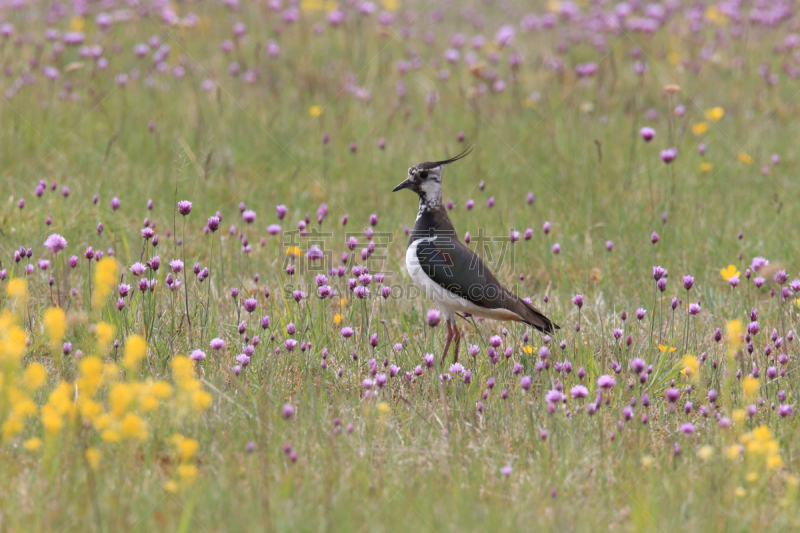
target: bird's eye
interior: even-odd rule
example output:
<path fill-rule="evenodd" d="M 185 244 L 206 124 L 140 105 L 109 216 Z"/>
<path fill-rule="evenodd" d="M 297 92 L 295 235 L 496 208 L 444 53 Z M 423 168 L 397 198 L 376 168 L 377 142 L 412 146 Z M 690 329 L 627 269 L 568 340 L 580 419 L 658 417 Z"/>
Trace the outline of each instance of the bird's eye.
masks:
<path fill-rule="evenodd" d="M 422 170 L 424 171 L 419 171 L 418 175 L 420 179 L 425 180 L 423 179 L 427 179 L 428 175 L 428 171 Z"/>

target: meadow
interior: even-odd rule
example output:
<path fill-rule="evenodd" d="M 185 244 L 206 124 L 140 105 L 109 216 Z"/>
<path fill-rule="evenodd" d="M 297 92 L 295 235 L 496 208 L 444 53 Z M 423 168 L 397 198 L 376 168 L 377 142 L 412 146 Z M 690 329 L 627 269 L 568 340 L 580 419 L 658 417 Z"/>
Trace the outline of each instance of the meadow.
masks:
<path fill-rule="evenodd" d="M 797 156 L 800 56 L 797 6 L 789 1 L 697 2 L 513 2 L 276 0 L 40 2 L 23 0 L 3 4 L 0 30 L 0 502 L 2 531 L 597 531 L 791 531 L 800 526 L 800 424 L 795 416 L 800 310 Z M 446 328 L 433 304 L 419 295 L 405 269 L 406 236 L 418 209 L 413 193 L 390 193 L 414 163 L 454 156 L 472 144 L 474 152 L 444 170 L 444 195 L 453 225 L 504 282 L 563 328 L 550 337 L 518 324 L 459 318 L 464 338 L 459 362 L 439 364 Z"/>

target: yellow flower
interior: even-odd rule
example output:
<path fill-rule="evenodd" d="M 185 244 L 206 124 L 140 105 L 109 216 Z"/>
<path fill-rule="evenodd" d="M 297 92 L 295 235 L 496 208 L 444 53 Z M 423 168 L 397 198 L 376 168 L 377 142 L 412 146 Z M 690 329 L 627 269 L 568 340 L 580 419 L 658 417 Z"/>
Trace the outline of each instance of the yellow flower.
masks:
<path fill-rule="evenodd" d="M 110 442 L 115 443 L 120 442 L 121 439 L 119 433 L 114 430 L 110 429 L 105 429 L 101 434 L 101 439 L 106 442 Z"/>
<path fill-rule="evenodd" d="M 710 459 L 713 456 L 714 452 L 713 446 L 705 445 L 698 450 L 697 454 L 701 459 L 706 460 Z"/>
<path fill-rule="evenodd" d="M 41 363 L 32 363 L 27 366 L 23 376 L 23 381 L 27 389 L 34 391 L 42 387 L 45 383 L 47 376 L 47 372 Z"/>
<path fill-rule="evenodd" d="M 92 307 L 96 309 L 102 306 L 111 293 L 112 289 L 117 282 L 118 266 L 116 259 L 110 256 L 104 256 L 97 264 L 94 273 L 94 291 L 92 299 Z"/>
<path fill-rule="evenodd" d="M 746 491 L 745 489 L 741 487 L 737 487 L 734 492 L 734 494 L 738 497 L 742 498 L 742 497 L 746 496 Z"/>
<path fill-rule="evenodd" d="M 723 108 L 718 106 L 706 110 L 705 113 L 706 118 L 714 122 L 718 121 L 724 116 L 725 112 Z"/>
<path fill-rule="evenodd" d="M 14 413 L 11 414 L 2 425 L 2 436 L 4 441 L 8 441 L 24 429 L 24 421 L 22 417 L 18 416 Z"/>
<path fill-rule="evenodd" d="M 741 452 L 739 444 L 732 444 L 724 448 L 724 453 L 727 458 L 732 460 L 738 458 Z"/>
<path fill-rule="evenodd" d="M 670 64 L 674 65 L 678 65 L 681 61 L 681 57 L 679 53 L 675 51 L 670 51 L 667 55 L 667 59 Z"/>
<path fill-rule="evenodd" d="M 648 468 L 652 465 L 654 461 L 653 457 L 648 455 L 649 456 L 643 456 L 641 459 L 641 463 L 644 468 Z"/>
<path fill-rule="evenodd" d="M 23 445 L 26 450 L 31 451 L 35 451 L 40 449 L 42 445 L 42 440 L 36 436 L 25 441 Z"/>
<path fill-rule="evenodd" d="M 304 13 L 308 13 L 322 10 L 322 0 L 301 0 L 301 11 Z"/>
<path fill-rule="evenodd" d="M 58 350 L 60 343 L 66 332 L 66 314 L 61 308 L 55 307 L 45 310 L 43 317 L 43 324 L 49 336 L 52 350 Z"/>
<path fill-rule="evenodd" d="M 534 349 L 529 345 L 527 345 L 522 348 L 523 352 L 529 355 L 533 353 Z"/>
<path fill-rule="evenodd" d="M 82 358 L 79 364 L 80 376 L 77 381 L 78 389 L 84 394 L 92 397 L 99 387 L 102 381 L 104 368 L 103 363 L 98 357 L 91 356 Z"/>
<path fill-rule="evenodd" d="M 713 5 L 706 9 L 705 14 L 705 18 L 715 25 L 726 25 L 728 18 L 725 14 L 720 12 L 716 5 Z"/>
<path fill-rule="evenodd" d="M 183 464 L 178 466 L 178 474 L 180 478 L 182 484 L 188 485 L 194 482 L 198 474 L 198 469 L 196 465 L 188 464 Z"/>
<path fill-rule="evenodd" d="M 172 493 L 178 492 L 177 491 L 178 487 L 177 483 L 173 480 L 169 480 L 164 484 L 164 488 L 167 492 Z"/>
<path fill-rule="evenodd" d="M 342 318 L 341 314 L 337 313 L 334 316 L 334 322 L 337 326 L 341 323 L 342 319 Z"/>
<path fill-rule="evenodd" d="M 729 281 L 732 277 L 736 276 L 736 277 L 740 276 L 740 271 L 732 264 L 727 267 L 721 270 L 721 275 L 725 281 Z"/>
<path fill-rule="evenodd" d="M 286 253 L 288 255 L 298 256 L 298 257 L 302 255 L 302 250 L 297 246 L 291 246 L 287 248 Z"/>
<path fill-rule="evenodd" d="M 687 377 L 694 380 L 697 379 L 699 371 L 699 362 L 697 358 L 692 355 L 687 354 L 684 358 L 682 363 L 683 369 L 681 373 Z"/>
<path fill-rule="evenodd" d="M 773 454 L 775 455 L 770 455 L 767 459 L 766 465 L 768 469 L 779 469 L 782 465 L 782 457 L 777 454 Z"/>
<path fill-rule="evenodd" d="M 338 9 L 338 3 L 334 0 L 326 0 L 323 6 L 325 11 L 329 13 L 334 11 Z"/>
<path fill-rule="evenodd" d="M 143 337 L 137 335 L 132 335 L 126 340 L 124 349 L 123 364 L 130 372 L 134 372 L 142 359 L 146 356 L 147 344 Z"/>
<path fill-rule="evenodd" d="M 728 322 L 726 327 L 728 344 L 732 346 L 734 350 L 741 346 L 742 341 L 741 337 L 743 333 L 743 325 L 740 319 L 735 319 Z"/>
<path fill-rule="evenodd" d="M 95 325 L 95 335 L 97 336 L 101 349 L 104 351 L 112 341 L 114 337 L 115 333 L 115 327 L 112 325 L 102 321 Z"/>
<path fill-rule="evenodd" d="M 734 422 L 739 423 L 744 421 L 746 417 L 746 413 L 745 413 L 744 409 L 734 409 L 732 412 L 731 417 Z"/>
<path fill-rule="evenodd" d="M 136 438 L 140 440 L 146 440 L 148 437 L 146 422 L 139 416 L 133 413 L 127 413 L 121 422 L 120 427 L 120 433 L 123 438 Z"/>
<path fill-rule="evenodd" d="M 322 107 L 318 105 L 314 105 L 309 108 L 309 115 L 312 117 L 317 117 L 322 114 L 323 110 L 323 108 Z"/>
<path fill-rule="evenodd" d="M 180 388 L 187 390 L 194 387 L 193 382 L 195 381 L 193 364 L 190 358 L 185 356 L 176 356 L 171 363 L 174 379 Z"/>
<path fill-rule="evenodd" d="M 746 480 L 751 483 L 755 482 L 758 478 L 758 474 L 755 472 L 749 472 L 745 477 Z"/>
<path fill-rule="evenodd" d="M 385 9 L 389 11 L 395 11 L 399 8 L 399 4 L 398 0 L 382 0 L 381 3 L 384 8 Z"/>
<path fill-rule="evenodd" d="M 205 391 L 201 390 L 196 390 L 192 392 L 191 399 L 192 406 L 196 412 L 202 411 L 206 409 L 210 406 L 212 399 L 211 394 Z"/>
<path fill-rule="evenodd" d="M 26 304 L 28 297 L 27 284 L 25 280 L 20 278 L 16 278 L 8 281 L 6 285 L 6 293 L 10 300 L 10 308 L 14 309 L 17 305 L 22 306 Z"/>
<path fill-rule="evenodd" d="M 746 376 L 743 380 L 742 384 L 742 388 L 745 394 L 748 398 L 753 397 L 759 389 L 759 380 L 752 376 Z"/>
<path fill-rule="evenodd" d="M 175 444 L 180 456 L 182 462 L 188 462 L 195 454 L 199 448 L 199 444 L 197 440 L 190 438 L 186 438 L 179 434 L 175 434 L 172 439 Z"/>
<path fill-rule="evenodd" d="M 46 404 L 41 408 L 41 418 L 42 424 L 46 432 L 51 435 L 57 435 L 62 428 L 64 423 L 62 418 L 53 406 Z"/>
<path fill-rule="evenodd" d="M 23 329 L 15 325 L 12 325 L 3 331 L 0 331 L 0 360 L 7 359 L 15 365 L 18 363 L 28 345 L 27 335 Z"/>
<path fill-rule="evenodd" d="M 150 392 L 155 396 L 160 399 L 166 399 L 170 397 L 172 393 L 172 387 L 169 383 L 161 381 L 157 381 L 151 384 Z"/>
<path fill-rule="evenodd" d="M 697 136 L 704 134 L 707 130 L 709 125 L 705 122 L 701 122 L 694 124 L 692 127 L 692 132 Z"/>
<path fill-rule="evenodd" d="M 700 164 L 700 168 L 701 172 L 708 173 L 713 169 L 713 164 L 709 162 L 703 162 Z"/>
<path fill-rule="evenodd" d="M 85 453 L 85 456 L 88 463 L 92 469 L 96 469 L 99 464 L 101 457 L 101 452 L 93 447 L 88 447 Z"/>
<path fill-rule="evenodd" d="M 747 154 L 742 152 L 738 154 L 738 157 L 739 161 L 747 165 L 752 165 L 753 161 L 753 158 Z"/>
<path fill-rule="evenodd" d="M 676 351 L 676 349 L 677 348 L 659 344 L 658 347 L 661 352 L 664 353 L 668 351 L 671 353 L 672 352 Z"/>
<path fill-rule="evenodd" d="M 84 27 L 85 23 L 85 19 L 80 16 L 75 16 L 70 20 L 69 27 L 70 31 L 77 32 L 82 31 Z"/>
<path fill-rule="evenodd" d="M 119 418 L 124 414 L 126 409 L 134 399 L 134 394 L 130 385 L 126 383 L 115 383 L 111 388 L 108 395 L 109 406 L 111 414 Z"/>

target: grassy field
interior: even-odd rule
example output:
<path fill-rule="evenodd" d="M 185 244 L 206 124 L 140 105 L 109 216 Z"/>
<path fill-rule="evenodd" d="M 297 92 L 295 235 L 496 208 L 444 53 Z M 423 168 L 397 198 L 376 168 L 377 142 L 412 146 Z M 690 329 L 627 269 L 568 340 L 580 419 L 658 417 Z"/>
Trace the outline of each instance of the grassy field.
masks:
<path fill-rule="evenodd" d="M 797 438 L 798 269 L 796 117 L 799 111 L 797 8 L 790 2 L 615 4 L 599 2 L 334 2 L 106 2 L 88 5 L 23 2 L 3 7 L 0 124 L 0 501 L 0 531 L 482 531 L 519 530 L 713 531 L 794 530 L 798 527 L 800 448 Z M 413 289 L 403 259 L 418 205 L 413 193 L 390 193 L 414 163 L 454 156 L 471 144 L 475 152 L 445 169 L 443 188 L 454 225 L 504 282 L 563 326 L 551 339 L 517 324 L 458 319 L 465 337 L 459 366 L 439 365 L 445 329 L 426 320 L 433 305 Z"/>

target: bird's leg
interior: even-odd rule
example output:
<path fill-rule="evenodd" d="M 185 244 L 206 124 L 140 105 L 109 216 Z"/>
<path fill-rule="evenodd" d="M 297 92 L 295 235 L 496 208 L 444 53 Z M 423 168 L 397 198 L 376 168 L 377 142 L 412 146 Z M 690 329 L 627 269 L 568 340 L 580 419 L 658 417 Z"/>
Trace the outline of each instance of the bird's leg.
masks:
<path fill-rule="evenodd" d="M 450 322 L 446 322 L 447 328 L 447 334 L 446 341 L 443 352 L 441 360 L 441 364 L 443 367 L 445 360 L 446 356 L 450 345 L 454 335 L 452 329 Z"/>
<path fill-rule="evenodd" d="M 455 364 L 458 359 L 460 345 L 461 337 L 461 333 L 460 329 L 454 324 L 453 329 L 455 336 L 454 360 Z"/>

